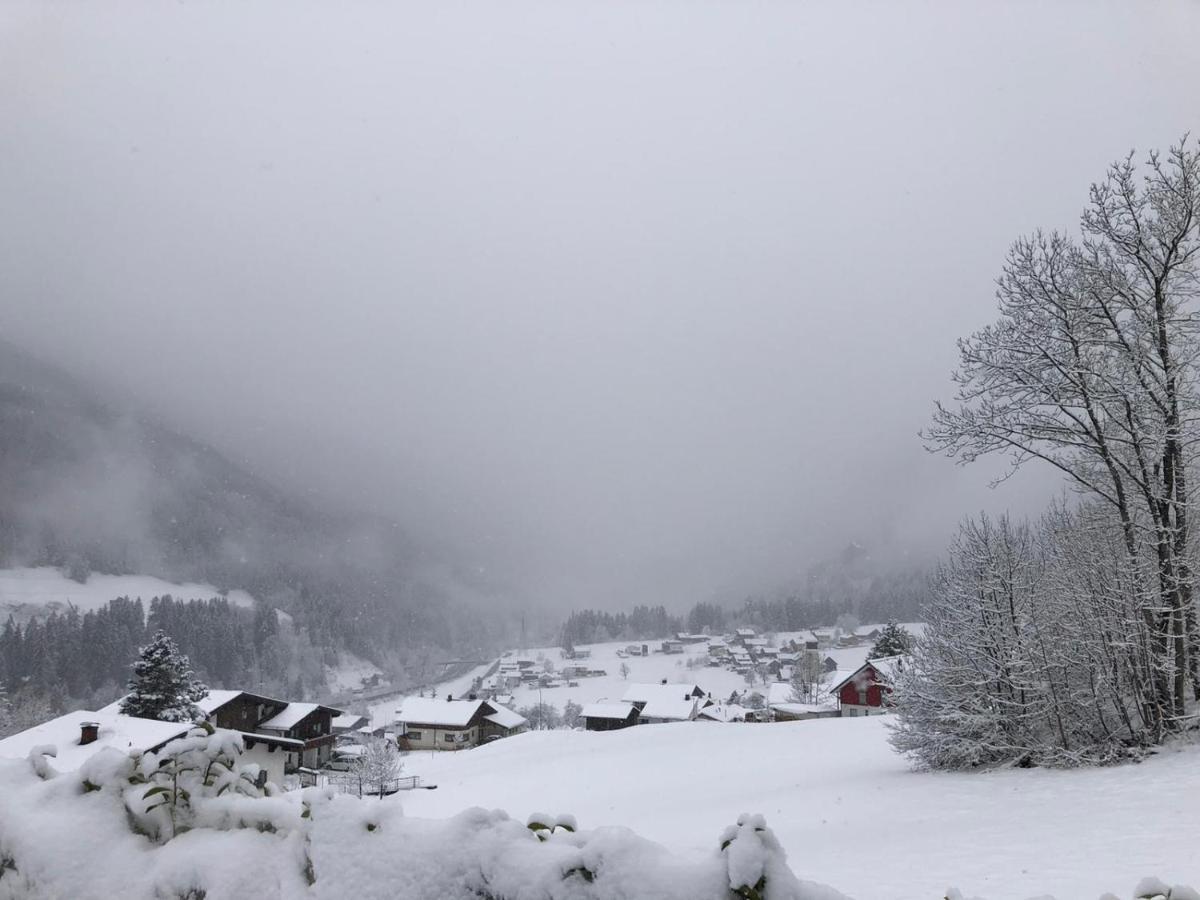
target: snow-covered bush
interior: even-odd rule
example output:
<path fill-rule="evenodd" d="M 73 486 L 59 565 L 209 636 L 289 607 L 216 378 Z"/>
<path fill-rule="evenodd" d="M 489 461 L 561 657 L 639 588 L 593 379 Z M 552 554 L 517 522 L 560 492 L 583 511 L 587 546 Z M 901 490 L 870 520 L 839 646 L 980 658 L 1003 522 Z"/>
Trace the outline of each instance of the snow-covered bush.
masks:
<path fill-rule="evenodd" d="M 257 898 L 445 898 L 449 900 L 613 900 L 636 897 L 663 900 L 846 900 L 832 889 L 799 881 L 788 868 L 783 851 L 760 817 L 744 817 L 704 854 L 683 859 L 619 826 L 582 831 L 572 815 L 537 814 L 524 823 L 500 811 L 470 810 L 443 821 L 404 818 L 398 797 L 365 800 L 320 789 L 275 794 L 254 787 L 251 767 L 239 766 L 237 739 L 198 731 L 140 759 L 108 748 L 97 753 L 76 773 L 58 773 L 47 763 L 42 779 L 27 761 L 0 761 L 0 900 L 61 896 L 82 898 L 121 897 L 133 900 Z"/>

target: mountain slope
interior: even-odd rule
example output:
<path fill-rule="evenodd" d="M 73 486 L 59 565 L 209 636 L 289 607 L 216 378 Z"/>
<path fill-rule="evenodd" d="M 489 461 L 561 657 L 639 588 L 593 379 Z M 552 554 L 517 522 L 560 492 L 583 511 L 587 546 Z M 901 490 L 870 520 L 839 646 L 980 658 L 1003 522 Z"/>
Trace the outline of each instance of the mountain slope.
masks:
<path fill-rule="evenodd" d="M 6 344 L 0 343 L 0 565 L 59 566 L 80 579 L 90 572 L 153 574 L 171 580 L 207 581 L 223 589 L 240 588 L 297 616 L 321 645 L 343 645 L 374 656 L 396 646 L 478 647 L 489 640 L 489 624 L 478 615 L 463 615 L 462 601 L 476 592 L 453 575 L 454 566 L 410 540 L 394 522 L 319 509 L 238 466 L 207 445 L 151 419 L 117 407 L 88 386 Z"/>

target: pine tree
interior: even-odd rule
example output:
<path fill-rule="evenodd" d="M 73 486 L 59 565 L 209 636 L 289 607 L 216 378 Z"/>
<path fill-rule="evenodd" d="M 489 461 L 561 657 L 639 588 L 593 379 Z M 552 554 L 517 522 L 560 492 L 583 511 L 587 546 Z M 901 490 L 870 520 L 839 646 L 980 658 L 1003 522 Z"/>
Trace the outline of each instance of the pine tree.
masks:
<path fill-rule="evenodd" d="M 208 688 L 195 677 L 188 658 L 180 653 L 175 643 L 165 632 L 159 630 L 149 644 L 141 648 L 138 659 L 133 666 L 133 675 L 128 685 L 129 693 L 121 703 L 120 711 L 127 715 L 178 722 L 196 721 L 204 717 L 194 703 L 207 695 Z"/>
<path fill-rule="evenodd" d="M 871 649 L 868 658 L 873 659 L 902 655 L 906 653 L 911 649 L 913 642 L 912 635 L 902 626 L 893 621 L 887 624 Z"/>

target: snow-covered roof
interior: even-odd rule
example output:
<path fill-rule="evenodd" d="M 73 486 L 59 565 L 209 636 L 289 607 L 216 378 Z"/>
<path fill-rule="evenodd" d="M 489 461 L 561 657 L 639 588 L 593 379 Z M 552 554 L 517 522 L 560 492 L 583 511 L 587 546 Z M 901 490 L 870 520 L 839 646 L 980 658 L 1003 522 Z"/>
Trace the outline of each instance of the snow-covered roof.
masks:
<path fill-rule="evenodd" d="M 585 718 L 610 719 L 623 720 L 628 718 L 634 709 L 630 702 L 599 701 L 585 705 L 580 715 Z"/>
<path fill-rule="evenodd" d="M 157 748 L 168 741 L 185 734 L 193 727 L 191 723 L 174 723 L 128 716 L 110 712 L 79 710 L 61 716 L 0 740 L 0 758 L 25 758 L 34 747 L 52 744 L 58 750 L 53 765 L 58 771 L 74 771 L 87 759 L 103 748 L 112 748 L 125 752 L 133 751 L 138 753 Z M 87 721 L 99 725 L 97 740 L 85 745 L 80 745 L 81 725 Z"/>
<path fill-rule="evenodd" d="M 712 704 L 700 710 L 697 717 L 701 717 L 723 722 L 736 722 L 745 720 L 747 709 L 737 704 Z"/>
<path fill-rule="evenodd" d="M 481 700 L 447 700 L 416 697 L 410 697 L 403 700 L 396 713 L 396 722 L 452 727 L 465 727 L 485 703 Z"/>
<path fill-rule="evenodd" d="M 493 714 L 485 715 L 486 719 L 503 728 L 510 730 L 518 728 L 522 726 L 527 722 L 526 718 L 511 710 L 493 702 L 488 704 L 492 708 L 496 710 Z"/>
<path fill-rule="evenodd" d="M 242 694 L 243 692 L 239 690 L 210 690 L 207 695 L 199 701 L 196 701 L 196 705 L 207 715 L 211 714 L 221 707 L 230 702 Z"/>
<path fill-rule="evenodd" d="M 629 686 L 622 697 L 623 702 L 648 703 L 654 700 L 678 700 L 704 693 L 696 684 L 672 683 L 665 684 L 657 683 L 634 683 Z"/>
<path fill-rule="evenodd" d="M 370 722 L 367 717 L 352 713 L 344 713 L 331 719 L 331 727 L 335 729 L 350 730 L 355 728 L 364 722 Z"/>
<path fill-rule="evenodd" d="M 304 702 L 289 702 L 286 707 L 274 716 L 259 724 L 258 728 L 286 731 L 294 727 L 307 716 L 318 709 L 320 705 L 316 703 Z"/>
<path fill-rule="evenodd" d="M 772 706 L 794 702 L 792 695 L 794 690 L 792 684 L 785 682 L 773 682 L 768 687 L 768 692 L 767 703 Z"/>
<path fill-rule="evenodd" d="M 696 699 L 670 699 L 662 698 L 647 702 L 641 713 L 641 718 L 666 719 L 676 721 L 687 721 L 693 719 L 696 713 Z"/>
<path fill-rule="evenodd" d="M 893 683 L 899 671 L 903 669 L 904 659 L 902 655 L 867 659 L 863 664 L 844 677 L 840 677 L 828 690 L 832 693 L 836 693 L 848 682 L 857 677 L 869 667 L 875 670 L 883 683 L 889 684 Z"/>

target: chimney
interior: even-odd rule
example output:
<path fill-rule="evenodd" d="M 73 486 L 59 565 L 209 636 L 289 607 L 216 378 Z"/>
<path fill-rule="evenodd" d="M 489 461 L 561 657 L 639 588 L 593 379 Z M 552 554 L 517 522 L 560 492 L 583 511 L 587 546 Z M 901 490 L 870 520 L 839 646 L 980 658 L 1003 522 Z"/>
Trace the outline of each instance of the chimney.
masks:
<path fill-rule="evenodd" d="M 83 722 L 81 725 L 80 745 L 87 745 L 95 742 L 98 738 L 99 723 L 93 722 Z"/>
<path fill-rule="evenodd" d="M 661 684 L 663 685 L 667 685 L 668 683 L 668 679 L 666 678 L 662 678 L 661 680 Z"/>
<path fill-rule="evenodd" d="M 472 701 L 478 700 L 476 692 L 472 692 L 468 694 L 468 699 Z"/>
<path fill-rule="evenodd" d="M 446 698 L 447 702 L 451 702 L 453 699 L 452 694 L 447 694 Z"/>

